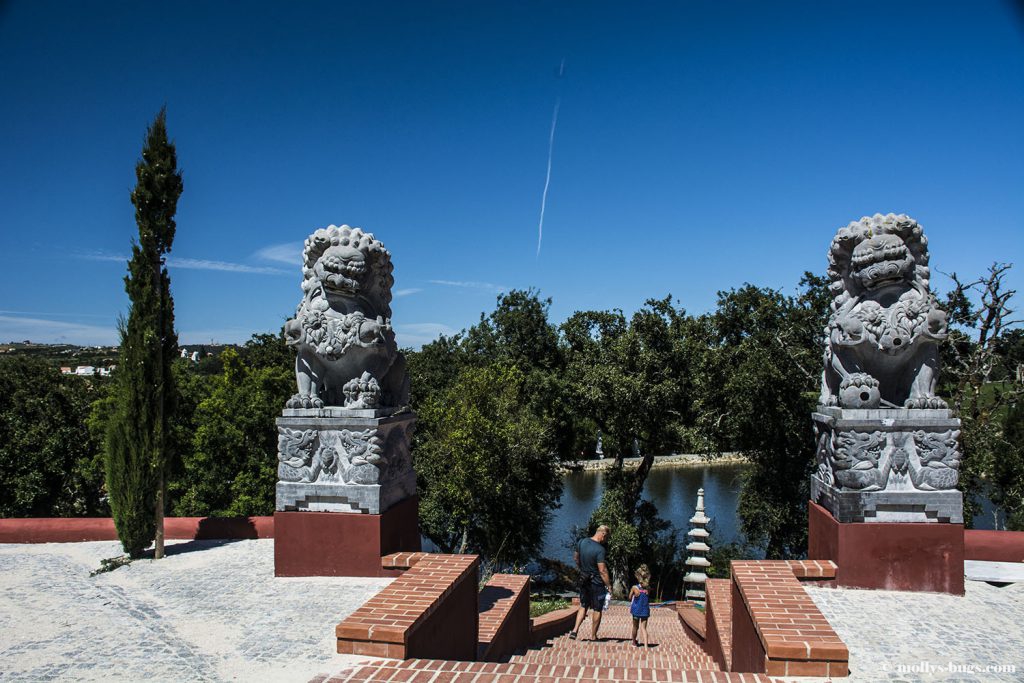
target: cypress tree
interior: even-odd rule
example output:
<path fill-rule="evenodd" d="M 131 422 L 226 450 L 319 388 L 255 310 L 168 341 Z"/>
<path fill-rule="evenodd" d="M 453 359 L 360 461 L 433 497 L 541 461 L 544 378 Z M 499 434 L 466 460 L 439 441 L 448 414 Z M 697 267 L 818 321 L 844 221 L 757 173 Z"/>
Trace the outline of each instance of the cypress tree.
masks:
<path fill-rule="evenodd" d="M 106 480 L 110 504 L 118 534 L 126 553 L 137 558 L 155 538 L 156 544 L 155 558 L 164 556 L 163 520 L 167 477 L 173 454 L 170 426 L 173 420 L 176 394 L 171 368 L 178 351 L 169 278 L 163 256 L 170 251 L 175 232 L 175 208 L 183 187 L 181 174 L 177 169 L 175 145 L 167 140 L 165 107 L 148 129 L 141 160 L 136 165 L 137 184 L 131 195 L 140 236 L 134 241 L 124 286 L 131 302 L 128 317 L 119 324 L 121 342 L 119 363 L 116 374 L 116 406 L 108 427 L 106 443 Z"/>

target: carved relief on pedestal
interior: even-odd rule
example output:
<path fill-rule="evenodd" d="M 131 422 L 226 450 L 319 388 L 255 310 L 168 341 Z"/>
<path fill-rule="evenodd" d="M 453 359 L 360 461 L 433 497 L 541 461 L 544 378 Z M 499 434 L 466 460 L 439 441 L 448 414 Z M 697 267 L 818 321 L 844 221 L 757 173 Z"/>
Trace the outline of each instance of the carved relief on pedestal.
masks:
<path fill-rule="evenodd" d="M 818 464 L 817 473 L 821 481 L 840 490 L 869 491 L 885 490 L 896 491 L 931 491 L 956 489 L 961 456 L 958 429 L 944 429 L 929 431 L 924 429 L 883 431 L 878 429 L 833 428 L 826 420 L 816 421 L 815 429 L 818 435 Z"/>
<path fill-rule="evenodd" d="M 381 475 L 389 470 L 389 463 L 384 459 L 381 441 L 375 429 L 356 431 L 346 429 L 300 430 L 279 427 L 279 480 L 287 482 L 319 483 L 376 484 L 386 480 Z"/>

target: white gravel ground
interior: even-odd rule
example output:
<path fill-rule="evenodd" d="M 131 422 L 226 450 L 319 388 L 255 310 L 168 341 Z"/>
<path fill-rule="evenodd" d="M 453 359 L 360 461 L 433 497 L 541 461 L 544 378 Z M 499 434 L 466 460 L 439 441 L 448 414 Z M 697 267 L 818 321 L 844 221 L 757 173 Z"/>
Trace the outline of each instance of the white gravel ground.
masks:
<path fill-rule="evenodd" d="M 0 681 L 307 681 L 320 671 L 339 669 L 354 658 L 335 654 L 334 626 L 392 580 L 386 579 L 344 578 L 274 578 L 272 540 L 178 542 L 168 547 L 168 556 L 162 561 L 142 560 L 90 579 L 89 572 L 100 567 L 100 560 L 122 554 L 117 542 L 25 545 L 0 544 Z"/>

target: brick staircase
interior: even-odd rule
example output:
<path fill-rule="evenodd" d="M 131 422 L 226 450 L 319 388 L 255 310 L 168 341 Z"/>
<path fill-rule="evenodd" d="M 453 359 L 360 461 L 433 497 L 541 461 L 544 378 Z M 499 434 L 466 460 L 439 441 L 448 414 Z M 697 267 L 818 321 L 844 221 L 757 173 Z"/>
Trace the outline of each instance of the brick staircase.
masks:
<path fill-rule="evenodd" d="M 562 635 L 514 654 L 505 662 L 493 663 L 414 659 L 402 661 L 378 660 L 315 680 L 319 683 L 353 683 L 372 680 L 419 681 L 444 681 L 454 683 L 554 683 L 601 681 L 665 681 L 679 683 L 732 683 L 747 682 L 766 683 L 771 679 L 759 674 L 721 672 L 717 664 L 684 629 L 674 608 L 653 608 L 649 624 L 651 648 L 635 647 L 630 640 L 632 622 L 626 605 L 612 605 L 604 615 L 599 635 L 600 641 L 574 640 Z M 585 623 L 581 635 L 589 637 L 589 623 Z"/>
<path fill-rule="evenodd" d="M 420 683 L 595 683 L 599 681 L 669 681 L 677 683 L 769 681 L 768 676 L 848 676 L 848 649 L 804 590 L 802 583 L 834 584 L 837 566 L 831 561 L 732 561 L 730 579 L 708 580 L 706 613 L 691 603 L 653 609 L 649 624 L 651 648 L 635 647 L 631 640 L 632 620 L 625 604 L 614 605 L 604 614 L 598 643 L 566 636 L 574 621 L 575 609 L 558 610 L 534 619 L 529 618 L 529 577 L 496 573 L 479 589 L 479 559 L 472 555 L 400 553 L 381 558 L 381 569 L 401 573 L 397 579 L 336 626 L 337 652 L 379 658 L 313 679 L 315 683 L 345 683 L 361 681 L 414 681 Z M 589 636 L 589 623 L 584 623 L 580 636 Z"/>

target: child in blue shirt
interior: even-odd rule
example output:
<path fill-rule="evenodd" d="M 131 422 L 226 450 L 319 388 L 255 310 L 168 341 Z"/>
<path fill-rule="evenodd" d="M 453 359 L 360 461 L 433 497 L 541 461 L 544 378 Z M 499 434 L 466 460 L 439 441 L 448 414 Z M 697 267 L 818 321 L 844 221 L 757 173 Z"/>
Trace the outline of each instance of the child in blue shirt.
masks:
<path fill-rule="evenodd" d="M 637 584 L 632 587 L 629 594 L 630 606 L 630 612 L 633 618 L 632 637 L 633 645 L 639 647 L 637 636 L 639 630 L 642 635 L 645 648 L 650 646 L 647 624 L 650 613 L 649 589 L 651 577 L 650 570 L 646 564 L 642 564 L 635 573 Z"/>

